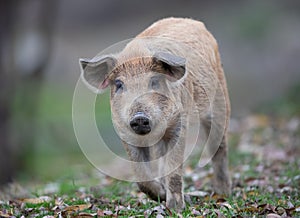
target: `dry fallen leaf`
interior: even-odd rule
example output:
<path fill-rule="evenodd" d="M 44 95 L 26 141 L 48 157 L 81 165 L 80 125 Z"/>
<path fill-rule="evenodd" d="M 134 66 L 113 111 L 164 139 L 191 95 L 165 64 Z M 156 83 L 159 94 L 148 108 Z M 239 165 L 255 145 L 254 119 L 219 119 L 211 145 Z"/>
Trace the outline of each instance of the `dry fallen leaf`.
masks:
<path fill-rule="evenodd" d="M 12 217 L 13 214 L 10 213 L 6 211 L 0 211 L 0 217 L 4 217 L 4 218 L 8 217 Z"/>
<path fill-rule="evenodd" d="M 89 209 L 92 205 L 93 204 L 82 204 L 80 205 L 74 205 L 68 206 L 65 208 L 63 209 L 66 211 L 81 211 L 85 209 Z"/>
<path fill-rule="evenodd" d="M 80 211 L 91 208 L 92 206 L 92 204 L 82 204 L 80 205 L 73 205 L 65 207 L 61 212 L 62 215 L 65 216 L 74 215 L 74 213 L 80 212 Z"/>
<path fill-rule="evenodd" d="M 224 195 L 220 195 L 215 193 L 214 194 L 209 196 L 205 196 L 204 200 L 207 201 L 211 200 L 211 199 L 215 200 L 219 201 L 218 200 L 222 201 L 223 200 L 225 196 Z"/>
<path fill-rule="evenodd" d="M 88 213 L 82 212 L 80 213 L 75 217 L 80 218 L 86 218 L 93 217 L 97 216 L 97 213 Z"/>
<path fill-rule="evenodd" d="M 104 210 L 98 209 L 97 214 L 95 214 L 99 217 L 105 217 L 109 216 L 113 217 L 117 217 L 117 215 L 113 214 L 113 212 L 109 210 Z"/>
<path fill-rule="evenodd" d="M 250 213 L 248 212 L 253 213 L 259 212 L 259 209 L 257 207 L 253 206 L 249 207 L 242 208 L 238 211 L 241 212 L 247 212 Z"/>
<path fill-rule="evenodd" d="M 195 215 L 200 216 L 201 215 L 200 211 L 199 211 L 194 208 L 192 208 L 192 214 Z"/>
<path fill-rule="evenodd" d="M 42 197 L 34 198 L 30 198 L 20 199 L 21 202 L 25 203 L 38 204 L 46 202 L 50 202 L 52 199 L 50 197 L 46 196 L 40 196 Z"/>
<path fill-rule="evenodd" d="M 273 213 L 271 213 L 267 215 L 266 218 L 281 218 L 281 216 L 277 214 Z"/>
<path fill-rule="evenodd" d="M 200 191 L 191 191 L 193 192 L 188 192 L 184 194 L 195 197 L 205 197 L 209 195 L 209 193 L 208 192 Z"/>

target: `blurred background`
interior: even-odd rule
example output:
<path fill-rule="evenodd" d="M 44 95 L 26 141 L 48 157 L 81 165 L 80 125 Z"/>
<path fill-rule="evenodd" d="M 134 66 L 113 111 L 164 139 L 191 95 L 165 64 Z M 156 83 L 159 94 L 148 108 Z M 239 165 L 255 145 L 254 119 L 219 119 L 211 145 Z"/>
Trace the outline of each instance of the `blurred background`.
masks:
<path fill-rule="evenodd" d="M 232 117 L 237 118 L 246 116 L 250 113 L 261 113 L 286 115 L 299 114 L 300 94 L 300 1 L 264 0 L 248 0 L 208 1 L 187 0 L 145 1 L 131 0 L 127 1 L 115 0 L 53 0 L 49 1 L 29 0 L 0 0 L 0 154 L 0 185 L 12 181 L 49 181 L 69 174 L 87 170 L 92 167 L 82 153 L 75 137 L 72 125 L 72 100 L 74 89 L 80 73 L 78 62 L 79 57 L 92 57 L 104 49 L 115 43 L 133 37 L 158 19 L 171 16 L 192 18 L 203 21 L 218 41 L 223 64 L 227 79 L 232 105 Z M 100 117 L 109 117 L 108 98 L 104 96 L 103 104 L 106 111 Z"/>

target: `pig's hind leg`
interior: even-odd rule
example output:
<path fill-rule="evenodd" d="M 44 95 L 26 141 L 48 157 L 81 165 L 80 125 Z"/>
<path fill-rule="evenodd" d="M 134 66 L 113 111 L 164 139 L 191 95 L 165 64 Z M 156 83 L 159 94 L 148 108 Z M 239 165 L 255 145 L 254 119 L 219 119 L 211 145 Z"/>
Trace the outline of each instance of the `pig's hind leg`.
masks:
<path fill-rule="evenodd" d="M 227 145 L 226 134 L 227 128 L 225 128 L 223 122 L 218 122 L 218 119 L 212 120 L 210 116 L 209 116 L 202 120 L 202 124 L 206 133 L 208 142 L 207 143 L 208 148 L 210 155 L 212 158 L 212 164 L 214 172 L 213 183 L 213 187 L 215 192 L 219 194 L 229 195 L 231 192 L 231 184 L 228 171 Z"/>

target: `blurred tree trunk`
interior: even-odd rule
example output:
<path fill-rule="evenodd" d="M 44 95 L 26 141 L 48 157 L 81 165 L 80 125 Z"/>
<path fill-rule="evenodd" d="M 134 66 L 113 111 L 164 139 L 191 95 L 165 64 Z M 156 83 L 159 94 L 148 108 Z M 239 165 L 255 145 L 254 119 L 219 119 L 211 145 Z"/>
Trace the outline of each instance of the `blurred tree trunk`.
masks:
<path fill-rule="evenodd" d="M 0 79 L 0 185 L 4 183 L 8 182 L 12 179 L 12 175 L 14 170 L 13 161 L 13 157 L 11 145 L 10 123 L 11 113 L 11 107 L 13 99 L 15 83 L 12 66 L 12 50 L 10 46 L 12 45 L 12 34 L 13 10 L 15 3 L 14 1 L 8 1 L 2 0 L 0 4 L 0 21 L 1 25 L 0 40 Z"/>
<path fill-rule="evenodd" d="M 51 33 L 53 29 L 56 5 L 57 1 L 21 0 L 0 0 L 0 20 L 1 24 L 0 45 L 0 142 L 0 185 L 10 182 L 18 169 L 23 166 L 24 158 L 23 150 L 32 150 L 34 142 L 36 113 L 38 106 L 40 89 L 44 75 L 44 71 L 50 55 L 51 47 Z"/>

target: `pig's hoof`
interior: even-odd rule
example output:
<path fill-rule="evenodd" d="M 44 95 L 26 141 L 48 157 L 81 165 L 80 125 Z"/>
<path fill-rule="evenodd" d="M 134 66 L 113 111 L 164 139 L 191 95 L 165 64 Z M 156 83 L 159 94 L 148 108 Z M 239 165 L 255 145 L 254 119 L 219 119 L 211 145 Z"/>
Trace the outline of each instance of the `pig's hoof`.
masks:
<path fill-rule="evenodd" d="M 183 199 L 179 200 L 181 201 L 176 201 L 176 199 L 172 198 L 174 199 L 167 200 L 166 206 L 169 208 L 174 209 L 178 212 L 182 211 L 185 207 L 185 203 Z"/>
<path fill-rule="evenodd" d="M 226 179 L 222 181 L 214 181 L 213 185 L 214 191 L 218 194 L 224 195 L 226 196 L 230 196 L 231 192 L 231 184 L 229 179 Z"/>

